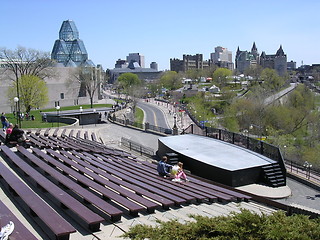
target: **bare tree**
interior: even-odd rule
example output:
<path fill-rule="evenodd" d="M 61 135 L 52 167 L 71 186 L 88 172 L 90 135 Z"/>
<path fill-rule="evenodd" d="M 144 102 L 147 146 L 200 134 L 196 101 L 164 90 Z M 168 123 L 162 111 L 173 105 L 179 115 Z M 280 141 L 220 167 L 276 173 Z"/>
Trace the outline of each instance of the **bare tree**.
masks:
<path fill-rule="evenodd" d="M 93 103 L 95 94 L 99 91 L 102 81 L 101 77 L 100 72 L 96 67 L 87 66 L 85 67 L 78 67 L 78 69 L 75 74 L 75 78 L 80 82 L 80 86 L 79 97 L 82 97 L 88 95 L 90 99 L 90 104 L 92 109 L 93 107 Z"/>
<path fill-rule="evenodd" d="M 15 78 L 14 81 L 17 81 L 21 77 L 25 75 L 29 75 L 36 76 L 42 79 L 46 78 L 52 72 L 47 71 L 53 64 L 53 60 L 51 60 L 49 52 L 43 52 L 33 49 L 27 49 L 23 47 L 19 47 L 15 50 L 11 50 L 4 48 L 0 48 L 0 58 L 4 66 L 6 71 L 13 73 Z"/>

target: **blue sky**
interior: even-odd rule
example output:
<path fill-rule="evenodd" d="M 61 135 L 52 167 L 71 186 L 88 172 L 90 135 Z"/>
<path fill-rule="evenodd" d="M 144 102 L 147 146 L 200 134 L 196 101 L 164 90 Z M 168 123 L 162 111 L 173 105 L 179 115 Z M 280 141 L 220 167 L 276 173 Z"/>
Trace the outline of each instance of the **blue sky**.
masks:
<path fill-rule="evenodd" d="M 238 46 L 243 50 L 250 50 L 255 40 L 259 53 L 264 51 L 268 54 L 274 54 L 281 44 L 289 60 L 297 61 L 297 65 L 306 64 L 320 63 L 320 0 L 270 0 L 266 1 L 252 0 L 217 1 L 213 0 L 161 0 L 156 1 L 148 0 L 112 0 L 1 0 L 0 41 L 0 47 L 11 49 L 21 46 L 51 52 L 54 42 L 58 37 L 59 30 L 63 21 L 69 19 L 75 22 L 90 58 L 96 64 L 101 64 L 105 68 L 113 68 L 116 60 L 120 58 L 125 59 L 128 54 L 138 52 L 145 56 L 146 68 L 153 61 L 157 62 L 160 70 L 169 69 L 170 58 L 182 58 L 182 54 L 191 54 L 202 53 L 207 60 L 216 46 L 224 46 L 233 52 L 233 60 Z"/>

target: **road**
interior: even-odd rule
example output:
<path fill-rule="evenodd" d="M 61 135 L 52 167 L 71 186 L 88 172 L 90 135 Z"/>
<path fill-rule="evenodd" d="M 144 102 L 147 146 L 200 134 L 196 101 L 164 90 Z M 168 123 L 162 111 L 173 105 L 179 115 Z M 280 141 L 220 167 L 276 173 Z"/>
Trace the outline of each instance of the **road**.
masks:
<path fill-rule="evenodd" d="M 154 105 L 149 104 L 145 102 L 142 100 L 140 100 L 137 105 L 140 108 L 144 111 L 144 121 L 147 122 L 152 125 L 164 128 L 171 128 L 168 125 L 166 118 L 162 110 Z"/>

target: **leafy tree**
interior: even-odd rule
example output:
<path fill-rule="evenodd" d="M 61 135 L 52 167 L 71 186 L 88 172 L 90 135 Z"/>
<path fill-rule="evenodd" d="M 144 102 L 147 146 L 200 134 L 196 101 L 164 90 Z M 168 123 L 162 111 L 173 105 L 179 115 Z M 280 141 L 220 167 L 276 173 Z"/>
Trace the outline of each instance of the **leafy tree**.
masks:
<path fill-rule="evenodd" d="M 130 73 L 122 73 L 118 78 L 117 82 L 119 87 L 123 90 L 125 94 L 130 95 L 134 97 L 135 93 L 142 83 L 138 76 L 136 74 Z"/>
<path fill-rule="evenodd" d="M 19 80 L 19 86 L 20 96 L 19 100 L 24 107 L 27 113 L 28 111 L 29 113 L 32 108 L 38 108 L 42 107 L 46 105 L 49 99 L 48 96 L 48 89 L 45 82 L 43 80 L 36 76 L 32 75 L 23 75 Z M 8 98 L 13 102 L 13 98 L 17 96 L 17 82 L 15 81 L 8 90 Z"/>
<path fill-rule="evenodd" d="M 214 72 L 212 76 L 212 79 L 215 84 L 221 88 L 225 86 L 226 86 L 226 84 L 229 80 L 232 75 L 232 71 L 228 69 L 224 68 L 219 68 L 215 71 Z"/>
<path fill-rule="evenodd" d="M 262 72 L 260 77 L 263 82 L 263 86 L 265 89 L 269 89 L 272 91 L 279 91 L 284 84 L 285 83 L 284 79 L 277 74 L 276 70 L 267 68 L 265 68 Z"/>
<path fill-rule="evenodd" d="M 177 72 L 173 71 L 167 71 L 161 76 L 160 80 L 160 84 L 164 87 L 168 89 L 173 90 L 177 89 L 183 86 L 181 79 L 182 79 L 180 75 Z"/>
<path fill-rule="evenodd" d="M 46 52 L 42 52 L 34 49 L 27 49 L 23 47 L 19 47 L 15 50 L 9 50 L 5 48 L 0 48 L 0 58 L 5 70 L 10 78 L 13 76 L 12 80 L 15 82 L 16 90 L 16 96 L 22 100 L 21 96 L 25 96 L 29 93 L 20 92 L 19 79 L 25 75 L 30 76 L 36 76 L 42 79 L 54 75 L 51 69 L 53 62 L 50 57 L 50 53 Z M 18 103 L 18 111 L 20 111 L 20 100 Z M 26 88 L 22 88 L 21 91 L 27 90 Z"/>
<path fill-rule="evenodd" d="M 252 83 L 255 83 L 253 84 L 260 82 L 260 77 L 263 70 L 263 67 L 260 65 L 250 65 L 246 70 L 245 68 L 244 75 L 246 76 L 248 76 L 252 77 Z"/>

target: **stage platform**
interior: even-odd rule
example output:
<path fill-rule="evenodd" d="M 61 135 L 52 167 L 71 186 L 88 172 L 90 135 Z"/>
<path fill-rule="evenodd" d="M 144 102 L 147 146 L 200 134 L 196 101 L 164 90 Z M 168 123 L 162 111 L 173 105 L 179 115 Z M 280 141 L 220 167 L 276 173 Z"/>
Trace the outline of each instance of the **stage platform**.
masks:
<path fill-rule="evenodd" d="M 158 155 L 161 156 L 167 153 L 174 153 L 178 154 L 179 160 L 183 162 L 186 169 L 192 172 L 193 174 L 219 182 L 231 186 L 241 186 L 261 182 L 261 177 L 262 167 L 277 163 L 275 161 L 255 152 L 249 150 L 217 139 L 190 134 L 182 135 L 158 138 Z"/>

